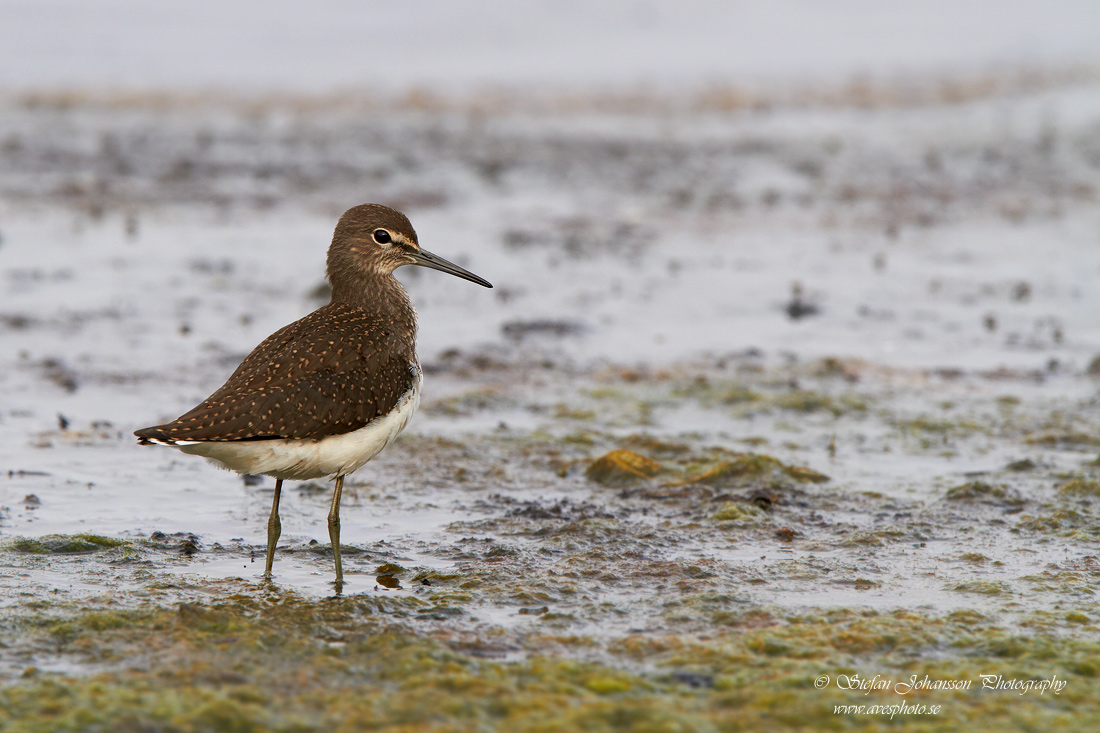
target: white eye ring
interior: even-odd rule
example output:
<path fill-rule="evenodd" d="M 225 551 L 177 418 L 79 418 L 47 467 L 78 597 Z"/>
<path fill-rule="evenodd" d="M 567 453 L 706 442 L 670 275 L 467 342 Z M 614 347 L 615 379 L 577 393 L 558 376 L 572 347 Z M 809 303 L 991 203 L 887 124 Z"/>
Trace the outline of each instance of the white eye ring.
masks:
<path fill-rule="evenodd" d="M 392 243 L 392 238 L 390 233 L 386 229 L 378 228 L 373 233 L 373 238 L 376 243 L 383 245 L 387 245 Z"/>

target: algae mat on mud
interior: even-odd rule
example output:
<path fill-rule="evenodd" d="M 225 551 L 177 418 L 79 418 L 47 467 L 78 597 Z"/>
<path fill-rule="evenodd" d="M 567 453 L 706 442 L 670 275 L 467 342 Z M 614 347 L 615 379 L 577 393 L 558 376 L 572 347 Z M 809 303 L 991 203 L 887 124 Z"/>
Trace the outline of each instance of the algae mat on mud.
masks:
<path fill-rule="evenodd" d="M 0 103 L 8 135 L 0 149 L 3 219 L 1 348 L 0 480 L 0 727 L 15 730 L 851 730 L 1091 730 L 1096 719 L 1100 513 L 1097 410 L 1096 225 L 1100 138 L 1093 78 L 1003 92 L 852 108 L 781 92 L 770 109 L 633 111 L 432 108 L 421 104 L 392 109 L 280 100 L 27 98 Z M 501 276 L 491 308 L 430 277 L 406 282 L 423 318 L 424 407 L 408 432 L 344 488 L 346 599 L 328 599 L 327 486 L 300 483 L 286 491 L 276 591 L 238 579 L 259 577 L 271 487 L 134 447 L 128 433 L 162 409 L 167 420 L 219 383 L 259 338 L 310 311 L 325 297 L 318 257 L 352 181 L 369 182 L 369 197 L 410 210 L 420 232 Z"/>
<path fill-rule="evenodd" d="M 978 614 L 960 612 L 937 617 L 911 612 L 882 613 L 845 611 L 783 616 L 759 610 L 736 617 L 705 635 L 636 636 L 609 641 L 547 632 L 519 635 L 451 633 L 444 625 L 414 629 L 415 607 L 363 597 L 310 600 L 242 584 L 225 602 L 155 610 L 123 611 L 63 609 L 7 622 L 6 637 L 18 634 L 26 657 L 67 657 L 85 670 L 74 677 L 27 668 L 0 691 L 0 719 L 9 731 L 307 731 L 311 730 L 722 731 L 785 729 L 889 730 L 1088 730 L 1100 714 L 1100 644 L 1048 636 L 1020 636 L 992 627 Z M 857 713 L 854 706 L 883 706 L 884 713 Z M 1052 678 L 1056 686 L 1043 690 L 1036 683 Z M 598 652 L 603 662 L 579 661 Z M 511 653 L 515 662 L 491 658 Z M 1005 689 L 989 689 L 993 678 Z"/>
<path fill-rule="evenodd" d="M 561 410 L 539 431 L 504 430 L 452 439 L 413 434 L 394 444 L 384 471 L 391 494 L 356 483 L 348 494 L 382 515 L 422 518 L 444 499 L 445 521 L 345 550 L 354 596 L 321 598 L 295 580 L 329 564 L 326 547 L 300 540 L 280 547 L 284 569 L 307 568 L 283 587 L 252 584 L 229 574 L 250 573 L 256 548 L 244 541 L 216 543 L 185 533 L 114 538 L 86 533 L 15 539 L 0 545 L 0 561 L 9 568 L 1 653 L 0 723 L 12 731 L 401 730 L 475 731 L 1000 730 L 1090 730 L 1100 713 L 1100 643 L 1094 602 L 1100 571 L 1094 556 L 1097 467 L 1087 452 L 1060 447 L 1020 448 L 1050 412 L 1042 399 L 1019 403 L 951 441 L 956 453 L 995 453 L 999 467 L 963 483 L 946 473 L 910 489 L 910 461 L 953 461 L 922 441 L 927 427 L 879 430 L 876 425 L 903 425 L 904 396 L 879 395 L 865 382 L 859 399 L 876 407 L 802 420 L 799 434 L 784 425 L 787 408 L 766 408 L 753 418 L 759 437 L 739 444 L 774 448 L 785 460 L 686 432 L 617 434 L 610 424 L 648 399 L 670 423 L 684 406 L 668 397 L 688 395 L 706 410 L 727 410 L 726 387 L 689 378 L 630 379 L 589 386 L 584 398 L 601 406 L 604 423 L 585 416 L 586 432 L 575 432 L 573 411 Z M 1003 401 L 998 391 L 958 402 L 957 412 L 980 413 Z M 295 497 L 304 512 L 328 497 L 307 484 Z M 753 383 L 759 407 L 777 387 Z M 781 439 L 801 434 L 810 447 Z M 203 578 L 203 563 L 222 568 Z"/>

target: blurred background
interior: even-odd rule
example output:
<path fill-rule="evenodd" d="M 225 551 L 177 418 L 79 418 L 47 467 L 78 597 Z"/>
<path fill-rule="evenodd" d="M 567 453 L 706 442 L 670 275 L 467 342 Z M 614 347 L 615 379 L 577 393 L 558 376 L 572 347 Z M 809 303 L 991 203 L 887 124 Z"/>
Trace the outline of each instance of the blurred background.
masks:
<path fill-rule="evenodd" d="M 751 2 L 315 2 L 157 3 L 4 0 L 0 8 L 0 379 L 4 462 L 22 468 L 25 445 L 52 445 L 59 423 L 106 427 L 121 447 L 136 427 L 172 418 L 207 395 L 260 339 L 325 302 L 324 255 L 336 218 L 351 205 L 376 200 L 408 213 L 425 247 L 493 281 L 493 292 L 428 271 L 400 271 L 421 316 L 420 356 L 429 374 L 427 404 L 470 388 L 464 378 L 500 365 L 492 378 L 504 384 L 536 368 L 592 375 L 603 369 L 723 369 L 740 359 L 779 365 L 834 356 L 884 368 L 1082 375 L 1100 350 L 1095 281 L 1100 271 L 1100 4 L 1082 0 L 875 3 L 860 0 Z M 113 452 L 64 458 L 75 481 L 108 473 L 119 457 Z M 129 451 L 143 459 L 149 476 L 166 457 Z"/>
<path fill-rule="evenodd" d="M 234 354 L 322 299 L 323 251 L 336 216 L 351 205 L 376 200 L 408 210 L 427 247 L 472 265 L 500 286 L 492 297 L 420 272 L 403 273 L 423 314 L 425 358 L 466 347 L 526 348 L 572 358 L 670 362 L 743 349 L 841 354 L 927 366 L 1041 364 L 1053 358 L 1080 362 L 1100 334 L 1080 295 L 1098 272 L 1096 206 L 1100 6 L 1090 2 L 691 2 L 365 3 L 191 3 L 181 6 L 119 1 L 95 3 L 0 2 L 0 91 L 3 117 L 0 174 L 6 322 L 56 325 L 3 338 L 28 338 L 37 358 L 74 345 L 72 327 L 96 346 L 129 339 L 126 362 L 159 371 L 204 361 L 191 345 L 216 340 Z"/>
<path fill-rule="evenodd" d="M 447 729 L 579 730 L 877 729 L 874 715 L 836 715 L 832 702 L 867 703 L 866 690 L 817 689 L 823 674 L 936 681 L 907 702 L 944 704 L 944 720 L 982 721 L 981 729 L 1094 730 L 1097 717 L 1100 488 L 1100 3 L 1095 0 L 587 0 L 433 1 L 0 0 L 0 687 L 0 728 L 16 730 Z M 425 248 L 492 281 L 494 290 L 418 267 L 398 270 L 420 315 L 421 407 L 405 434 L 345 484 L 341 513 L 348 598 L 332 600 L 328 481 L 291 482 L 283 493 L 275 585 L 260 584 L 273 479 L 237 476 L 166 448 L 138 447 L 131 431 L 175 418 L 213 392 L 264 337 L 327 302 L 324 257 L 338 216 L 363 201 L 393 205 L 409 215 Z M 934 685 L 985 678 L 1070 681 L 1066 695 L 1014 687 L 968 695 Z"/>
<path fill-rule="evenodd" d="M 710 84 L 837 84 L 859 74 L 886 82 L 895 74 L 993 74 L 1045 67 L 1062 68 L 1100 61 L 1095 35 L 1100 9 L 1086 0 L 995 0 L 876 3 L 868 0 L 784 0 L 766 3 L 689 0 L 680 3 L 528 0 L 502 5 L 485 0 L 456 4 L 416 0 L 404 3 L 320 1 L 305 10 L 296 2 L 247 0 L 230 5 L 204 0 L 180 6 L 117 0 L 91 5 L 73 0 L 7 0 L 1 4 L 2 84 L 20 91 L 48 89 L 304 93 L 402 91 L 414 86 L 445 92 L 468 91 L 490 84 L 527 89 L 544 84 L 569 89 L 660 87 L 675 91 Z"/>

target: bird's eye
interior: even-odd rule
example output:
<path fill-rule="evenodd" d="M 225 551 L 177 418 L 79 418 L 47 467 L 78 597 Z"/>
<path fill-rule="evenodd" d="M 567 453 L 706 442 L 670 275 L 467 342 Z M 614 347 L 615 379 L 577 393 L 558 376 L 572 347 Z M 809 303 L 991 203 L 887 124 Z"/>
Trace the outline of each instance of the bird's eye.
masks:
<path fill-rule="evenodd" d="M 392 241 L 390 233 L 384 229 L 378 229 L 373 232 L 373 237 L 376 242 L 380 244 L 388 244 Z"/>

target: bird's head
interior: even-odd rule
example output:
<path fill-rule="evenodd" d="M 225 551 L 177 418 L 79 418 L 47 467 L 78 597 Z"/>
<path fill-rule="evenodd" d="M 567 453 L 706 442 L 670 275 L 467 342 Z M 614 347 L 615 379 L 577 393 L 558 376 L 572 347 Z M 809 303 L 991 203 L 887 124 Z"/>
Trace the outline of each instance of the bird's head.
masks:
<path fill-rule="evenodd" d="M 328 256 L 328 276 L 334 287 L 341 278 L 366 275 L 389 276 L 399 267 L 406 265 L 417 265 L 445 272 L 489 288 L 493 287 L 488 281 L 420 247 L 416 233 L 407 217 L 397 210 L 377 204 L 363 204 L 352 208 L 342 215 L 336 227 Z"/>

